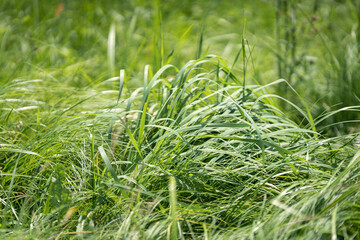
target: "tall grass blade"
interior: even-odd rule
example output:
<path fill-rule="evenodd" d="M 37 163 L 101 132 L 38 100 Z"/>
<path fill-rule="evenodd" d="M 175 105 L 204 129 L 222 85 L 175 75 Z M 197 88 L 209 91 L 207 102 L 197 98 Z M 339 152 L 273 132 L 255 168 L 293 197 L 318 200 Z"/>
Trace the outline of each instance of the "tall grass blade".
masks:
<path fill-rule="evenodd" d="M 146 118 L 147 106 L 147 101 L 144 105 L 143 112 L 142 110 L 141 116 L 139 132 L 138 139 L 138 146 L 141 146 L 141 144 L 144 140 L 143 138 L 144 134 L 145 122 Z"/>
<path fill-rule="evenodd" d="M 173 240 L 177 240 L 178 238 L 177 218 L 177 202 L 176 185 L 176 181 L 174 177 L 172 176 L 170 176 L 169 186 L 170 202 L 170 210 L 171 222 L 170 239 Z"/>
<path fill-rule="evenodd" d="M 106 166 L 114 180 L 116 181 L 114 182 L 119 182 L 119 180 L 116 173 L 115 172 L 115 171 L 112 166 L 108 157 L 103 147 L 104 146 L 100 146 L 98 149 L 100 154 L 104 161 Z"/>
<path fill-rule="evenodd" d="M 108 36 L 108 44 L 107 48 L 108 52 L 108 61 L 109 69 L 110 77 L 114 71 L 115 67 L 115 39 L 116 35 L 115 30 L 115 25 L 113 22 L 110 27 L 110 28 Z"/>
<path fill-rule="evenodd" d="M 201 28 L 198 41 L 198 45 L 196 54 L 195 59 L 200 59 L 201 57 L 203 45 L 203 40 L 204 24 Z"/>
<path fill-rule="evenodd" d="M 120 71 L 120 81 L 119 88 L 119 92 L 117 100 L 117 104 L 118 104 L 122 93 L 125 81 L 125 71 L 126 70 L 122 69 Z"/>

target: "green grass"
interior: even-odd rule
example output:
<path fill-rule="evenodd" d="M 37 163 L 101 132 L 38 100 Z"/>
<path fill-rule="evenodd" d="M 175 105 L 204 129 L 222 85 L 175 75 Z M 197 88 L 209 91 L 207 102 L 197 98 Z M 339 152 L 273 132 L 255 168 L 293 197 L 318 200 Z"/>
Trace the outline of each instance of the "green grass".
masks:
<path fill-rule="evenodd" d="M 296 35 L 296 58 L 302 59 L 300 65 L 285 57 L 291 49 L 284 48 L 281 33 L 286 35 L 279 17 L 279 36 L 273 36 L 276 19 L 276 5 L 259 1 L 244 1 L 240 3 L 209 1 L 185 1 L 180 7 L 174 0 L 165 4 L 160 1 L 126 1 L 112 4 L 102 1 L 75 2 L 66 0 L 62 13 L 58 2 L 28 1 L 4 1 L 0 6 L 1 65 L 0 94 L 0 237 L 6 239 L 319 239 L 359 239 L 359 195 L 359 133 L 356 125 L 359 109 L 356 80 L 358 52 L 352 49 L 358 44 L 355 27 L 351 36 L 345 31 L 337 35 L 327 30 L 320 31 L 313 44 L 306 42 L 310 35 Z M 293 1 L 304 15 L 297 15 L 297 24 L 304 24 L 306 32 L 324 26 L 330 22 L 308 23 L 309 13 L 332 16 L 332 11 L 343 13 L 348 9 L 354 9 L 353 16 L 340 19 L 346 27 L 358 26 L 351 20 L 356 14 L 356 2 L 333 2 L 328 6 L 320 4 L 316 10 L 310 0 L 300 3 Z M 325 58 L 312 63 L 306 62 L 310 55 L 297 56 L 302 51 Z M 286 69 L 290 79 L 277 79 L 277 68 Z M 337 79 L 332 86 L 322 87 L 326 75 Z M 349 98 L 340 92 L 354 92 Z M 303 87 L 311 82 L 311 91 Z M 323 40 L 327 45 L 317 46 Z M 348 48 L 339 48 L 340 42 Z M 328 106 L 341 103 L 337 108 Z"/>

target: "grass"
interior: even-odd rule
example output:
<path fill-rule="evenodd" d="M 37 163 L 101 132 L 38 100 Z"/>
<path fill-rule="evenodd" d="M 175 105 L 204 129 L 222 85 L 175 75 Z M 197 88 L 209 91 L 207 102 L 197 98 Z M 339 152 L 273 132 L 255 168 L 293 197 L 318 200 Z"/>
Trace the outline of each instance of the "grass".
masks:
<path fill-rule="evenodd" d="M 142 1 L 112 4 L 93 0 L 86 3 L 64 1 L 64 6 L 49 2 L 5 1 L 1 6 L 1 47 L 0 112 L 0 235 L 5 239 L 195 239 L 359 239 L 359 133 L 357 128 L 339 128 L 346 121 L 356 122 L 359 109 L 356 102 L 349 100 L 335 110 L 323 110 L 320 99 L 315 106 L 309 97 L 322 95 L 321 80 L 313 83 L 313 92 L 304 91 L 298 77 L 308 63 L 301 65 L 281 63 L 281 68 L 294 70 L 292 79 L 275 79 L 276 71 L 268 70 L 270 59 L 275 64 L 269 69 L 274 69 L 282 54 L 266 50 L 271 41 L 259 41 L 255 48 L 256 38 L 268 35 L 269 10 L 274 10 L 272 18 L 275 22 L 275 5 L 247 2 L 237 3 L 209 1 L 209 10 L 203 10 L 203 0 L 196 4 L 187 1 L 175 11 L 170 4 Z M 302 80 L 308 81 L 315 76 L 335 76 L 340 81 L 341 70 L 356 84 L 356 64 L 349 59 L 332 71 L 319 71 L 321 64 L 335 65 L 344 52 L 333 53 L 332 44 L 342 40 L 332 38 L 331 33 L 323 31 L 316 41 L 331 40 L 322 53 L 331 57 L 320 61 Z M 261 4 L 263 17 L 250 22 L 253 8 Z M 296 48 L 302 49 L 306 36 L 297 36 Z M 352 7 L 355 2 L 339 3 L 338 11 Z M 298 4 L 306 14 L 310 5 L 306 2 Z M 229 35 L 228 28 L 233 25 L 242 27 Z M 319 5 L 319 11 L 331 11 L 331 7 Z M 345 44 L 350 48 L 356 45 L 354 38 Z M 356 58 L 356 51 L 346 51 L 347 56 Z M 236 18 L 240 6 L 245 18 Z M 345 88 L 357 90 L 350 84 L 345 84 Z M 335 120 L 347 113 L 348 118 Z M 255 26 L 264 26 L 263 30 L 256 30 Z"/>

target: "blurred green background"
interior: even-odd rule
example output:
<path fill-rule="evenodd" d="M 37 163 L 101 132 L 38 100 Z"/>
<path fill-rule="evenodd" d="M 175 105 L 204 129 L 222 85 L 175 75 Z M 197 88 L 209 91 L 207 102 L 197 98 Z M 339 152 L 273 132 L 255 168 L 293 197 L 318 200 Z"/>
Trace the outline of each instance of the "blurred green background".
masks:
<path fill-rule="evenodd" d="M 229 1 L 214 0 L 210 1 L 171 1 L 44 1 L 36 0 L 30 1 L 18 0 L 16 1 L 2 1 L 0 8 L 0 82 L 1 86 L 16 78 L 36 79 L 55 78 L 64 85 L 79 88 L 90 86 L 117 75 L 120 69 L 126 69 L 129 76 L 126 83 L 129 88 L 141 86 L 145 64 L 149 64 L 154 72 L 162 66 L 168 63 L 180 66 L 190 60 L 209 54 L 216 54 L 226 59 L 231 64 L 240 48 L 243 36 L 251 51 L 246 70 L 250 81 L 254 83 L 265 84 L 283 77 L 304 98 L 315 116 L 319 116 L 326 111 L 359 104 L 360 82 L 359 58 L 360 34 L 359 19 L 360 5 L 359 1 L 282 0 L 272 1 L 259 0 Z M 337 114 L 327 120 L 326 125 L 337 123 L 332 129 L 332 134 L 353 131 L 357 124 L 338 124 L 339 122 L 359 119 L 359 114 L 353 111 Z M 115 31 L 114 60 L 108 58 L 108 37 L 112 23 Z M 290 99 L 295 96 L 285 83 L 273 90 L 280 95 Z M 239 62 L 235 67 L 235 72 L 240 74 L 243 70 Z"/>

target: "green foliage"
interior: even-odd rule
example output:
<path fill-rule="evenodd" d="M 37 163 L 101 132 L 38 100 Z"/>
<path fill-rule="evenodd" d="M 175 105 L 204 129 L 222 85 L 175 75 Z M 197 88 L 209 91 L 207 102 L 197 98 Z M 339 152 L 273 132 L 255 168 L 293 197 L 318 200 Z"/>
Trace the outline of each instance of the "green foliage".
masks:
<path fill-rule="evenodd" d="M 0 11 L 0 120 L 0 238 L 5 239 L 310 239 L 359 239 L 359 135 L 357 127 L 342 127 L 346 121 L 356 122 L 359 113 L 358 58 L 358 5 L 356 1 L 331 1 L 328 6 L 319 1 L 278 1 L 279 5 L 262 1 L 183 1 L 180 6 L 177 1 L 62 1 L 19 1 L 2 1 Z M 324 19 L 339 19 L 339 26 Z M 336 16 L 350 10 L 351 16 Z M 341 102 L 337 110 L 328 109 Z M 276 26 L 279 32 L 272 37 Z"/>

